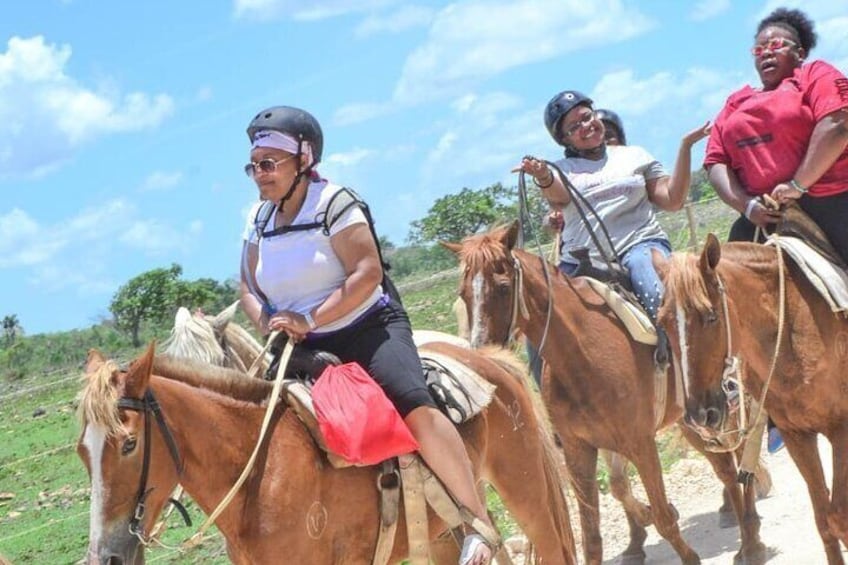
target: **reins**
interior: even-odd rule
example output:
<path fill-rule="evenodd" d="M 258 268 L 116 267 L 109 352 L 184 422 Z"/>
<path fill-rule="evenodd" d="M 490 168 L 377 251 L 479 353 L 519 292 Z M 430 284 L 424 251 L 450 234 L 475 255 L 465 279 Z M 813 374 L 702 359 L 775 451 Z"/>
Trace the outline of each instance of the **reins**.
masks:
<path fill-rule="evenodd" d="M 227 494 L 199 528 L 197 532 L 189 539 L 183 543 L 183 548 L 192 548 L 200 543 L 206 530 L 213 524 L 233 499 L 251 471 L 259 451 L 263 443 L 282 388 L 283 377 L 294 348 L 293 340 L 288 339 L 280 358 L 275 378 L 274 385 L 269 399 L 256 445 L 240 476 Z M 270 335 L 263 349 L 252 365 L 248 373 L 250 374 L 278 336 L 279 331 L 274 331 Z"/>
<path fill-rule="evenodd" d="M 744 377 L 739 376 L 741 365 L 739 357 L 732 355 L 732 336 L 727 295 L 727 290 L 720 277 L 717 277 L 727 335 L 728 349 L 725 358 L 725 366 L 722 376 L 721 386 L 726 395 L 731 389 L 729 384 L 734 383 L 738 387 L 739 401 L 739 424 L 735 430 L 721 432 L 719 436 L 738 434 L 736 439 L 732 446 L 717 446 L 713 444 L 708 446 L 709 450 L 715 452 L 735 451 L 747 438 L 756 426 L 763 414 L 765 401 L 776 367 L 779 356 L 785 322 L 786 291 L 785 286 L 785 266 L 782 249 L 780 247 L 778 234 L 773 234 L 777 256 L 778 270 L 778 323 L 776 342 L 767 377 L 764 382 L 760 397 L 755 407 L 757 416 L 746 422 Z"/>

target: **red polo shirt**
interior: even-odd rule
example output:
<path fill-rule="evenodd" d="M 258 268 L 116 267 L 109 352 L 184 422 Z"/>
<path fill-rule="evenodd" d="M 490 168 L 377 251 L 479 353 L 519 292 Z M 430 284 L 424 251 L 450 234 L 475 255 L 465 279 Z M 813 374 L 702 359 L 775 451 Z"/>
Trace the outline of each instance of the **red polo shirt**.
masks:
<path fill-rule="evenodd" d="M 716 119 L 708 141 L 704 166 L 723 163 L 733 170 L 748 193 L 752 195 L 770 193 L 777 184 L 792 179 L 806 153 L 812 131 L 821 118 L 837 110 L 848 107 L 848 80 L 839 70 L 821 60 L 798 67 L 792 76 L 785 79 L 772 91 L 763 91 L 746 86 L 730 96 Z M 810 196 L 826 196 L 848 191 L 848 148 L 831 167 L 810 189 Z"/>

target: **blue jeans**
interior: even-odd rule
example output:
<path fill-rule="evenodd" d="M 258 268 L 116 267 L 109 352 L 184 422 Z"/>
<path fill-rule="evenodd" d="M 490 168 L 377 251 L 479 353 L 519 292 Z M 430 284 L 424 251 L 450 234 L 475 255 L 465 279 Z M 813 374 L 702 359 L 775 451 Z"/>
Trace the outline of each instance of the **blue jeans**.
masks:
<path fill-rule="evenodd" d="M 662 299 L 664 287 L 652 263 L 652 249 L 658 250 L 667 259 L 671 253 L 670 243 L 663 239 L 650 239 L 638 243 L 627 250 L 620 258 L 622 266 L 628 269 L 634 293 L 650 317 L 655 322 Z"/>

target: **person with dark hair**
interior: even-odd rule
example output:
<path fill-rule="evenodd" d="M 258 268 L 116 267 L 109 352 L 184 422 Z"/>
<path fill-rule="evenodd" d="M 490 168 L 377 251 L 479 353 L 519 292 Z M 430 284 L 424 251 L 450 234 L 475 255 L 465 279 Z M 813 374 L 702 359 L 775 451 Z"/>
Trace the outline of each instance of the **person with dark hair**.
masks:
<path fill-rule="evenodd" d="M 320 177 L 316 168 L 323 155 L 323 131 L 314 116 L 298 108 L 278 106 L 264 110 L 255 116 L 247 130 L 251 144 L 250 159 L 244 171 L 257 185 L 261 199 L 250 213 L 245 227 L 241 277 L 241 304 L 248 317 L 263 335 L 274 329 L 311 348 L 336 354 L 343 362 L 357 362 L 374 378 L 398 411 L 420 446 L 419 454 L 460 505 L 475 515 L 478 533 L 470 529 L 464 543 L 460 564 L 483 565 L 490 563 L 493 549 L 479 532 L 488 530 L 490 541 L 495 531 L 476 485 L 469 456 L 454 424 L 438 409 L 429 393 L 406 311 L 385 287 L 379 250 L 362 206 L 348 206 L 329 223 L 322 223 L 335 196 L 346 189 Z M 255 220 L 265 200 L 275 204 L 267 225 L 259 226 Z"/>
<path fill-rule="evenodd" d="M 842 72 L 824 61 L 805 62 L 818 41 L 812 21 L 800 10 L 778 8 L 758 23 L 752 55 L 761 83 L 760 87 L 746 86 L 730 95 L 716 119 L 708 144 L 704 165 L 719 196 L 741 214 L 731 228 L 729 241 L 753 240 L 757 227 L 765 228 L 779 220 L 781 212 L 769 209 L 759 197 L 769 193 L 781 204 L 795 198 L 800 207 L 820 226 L 844 261 L 848 262 L 848 150 L 848 81 Z"/>
<path fill-rule="evenodd" d="M 563 254 L 559 269 L 569 275 L 576 271 L 579 262 L 569 252 L 587 247 L 594 266 L 603 268 L 605 264 L 591 237 L 592 233 L 601 233 L 600 222 L 604 224 L 610 236 L 613 248 L 602 250 L 628 270 L 634 292 L 649 316 L 655 321 L 661 300 L 663 285 L 653 266 L 652 249 L 668 257 L 671 251 L 670 241 L 655 217 L 655 206 L 665 210 L 679 210 L 685 202 L 690 180 L 691 147 L 709 133 L 709 122 L 682 137 L 675 167 L 670 175 L 660 163 L 644 149 L 638 146 L 608 145 L 605 140 L 605 128 L 593 106 L 592 100 L 580 92 L 570 90 L 559 93 L 551 99 L 544 112 L 545 126 L 554 140 L 565 148 L 565 158 L 556 163 L 571 187 L 566 187 L 561 180 L 543 161 L 530 157 L 523 159 L 518 169 L 530 174 L 550 205 L 563 210 L 564 228 L 561 235 Z M 577 191 L 594 209 L 598 216 L 587 214 L 587 223 L 581 219 L 569 188 Z M 662 366 L 668 359 L 667 338 L 662 331 L 658 331 L 657 361 Z"/>
<path fill-rule="evenodd" d="M 746 86 L 730 95 L 717 117 L 708 143 L 704 164 L 711 182 L 722 199 L 741 214 L 731 227 L 729 241 L 753 241 L 759 227 L 765 229 L 780 220 L 781 212 L 767 207 L 761 196 L 769 194 L 781 204 L 796 199 L 799 206 L 822 230 L 843 260 L 848 263 L 848 143 L 848 81 L 842 72 L 824 61 L 805 62 L 818 41 L 812 21 L 801 10 L 778 8 L 759 22 L 751 51 L 761 87 Z M 769 422 L 768 450 L 773 453 L 782 448 L 783 442 L 778 429 Z"/>

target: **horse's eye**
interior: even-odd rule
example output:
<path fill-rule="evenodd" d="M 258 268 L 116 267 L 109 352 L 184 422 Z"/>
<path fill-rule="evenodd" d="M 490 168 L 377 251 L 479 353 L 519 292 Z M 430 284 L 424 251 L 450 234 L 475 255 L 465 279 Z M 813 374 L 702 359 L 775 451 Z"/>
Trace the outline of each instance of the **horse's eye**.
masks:
<path fill-rule="evenodd" d="M 705 323 L 709 325 L 715 324 L 716 323 L 718 319 L 716 311 L 713 309 L 711 309 L 706 313 L 705 318 Z"/>
<path fill-rule="evenodd" d="M 137 443 L 137 439 L 133 436 L 129 437 L 123 442 L 121 450 L 122 455 L 127 455 L 131 453 L 136 447 Z"/>

